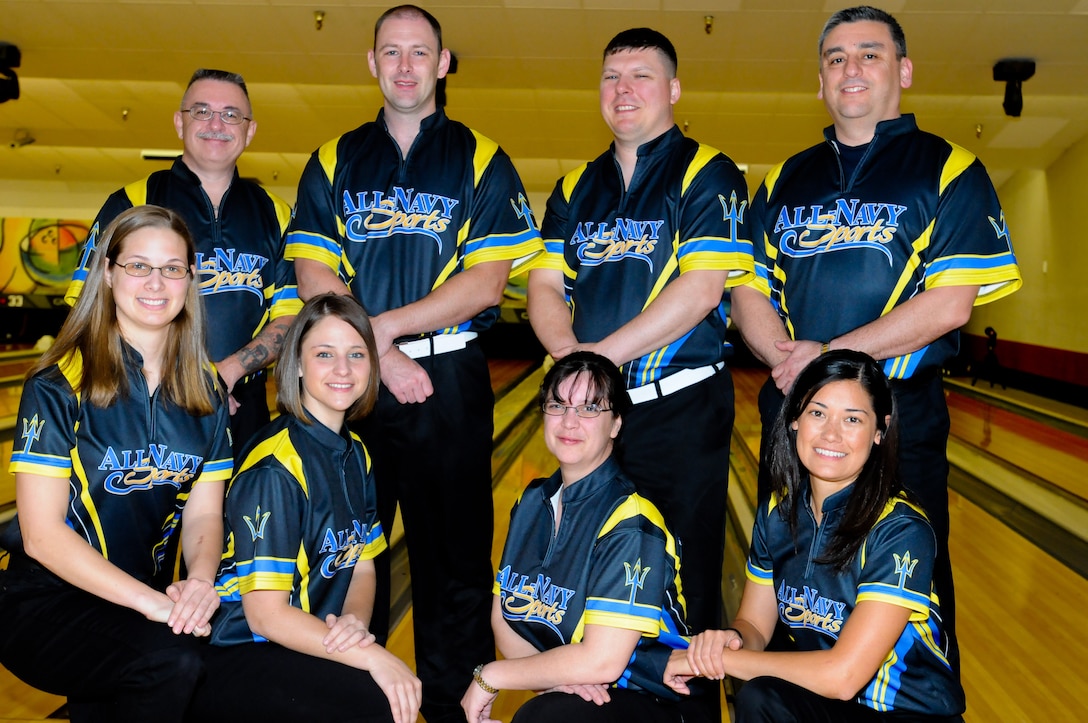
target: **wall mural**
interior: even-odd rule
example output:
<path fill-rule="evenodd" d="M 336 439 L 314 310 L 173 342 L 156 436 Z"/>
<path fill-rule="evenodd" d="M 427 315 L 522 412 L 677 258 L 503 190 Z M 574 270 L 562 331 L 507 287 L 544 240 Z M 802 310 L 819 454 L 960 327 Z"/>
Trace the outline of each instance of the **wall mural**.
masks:
<path fill-rule="evenodd" d="M 63 303 L 62 299 L 71 277 L 79 262 L 82 248 L 88 235 L 92 221 L 59 219 L 0 218 L 0 294 L 6 295 L 7 307 L 26 306 L 51 307 Z"/>

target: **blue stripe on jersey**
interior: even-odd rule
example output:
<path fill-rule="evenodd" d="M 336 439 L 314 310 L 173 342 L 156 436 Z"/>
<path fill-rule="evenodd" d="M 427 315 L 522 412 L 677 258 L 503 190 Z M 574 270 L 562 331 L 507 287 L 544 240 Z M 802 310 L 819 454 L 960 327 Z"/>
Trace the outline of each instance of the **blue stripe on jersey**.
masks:
<path fill-rule="evenodd" d="M 905 659 L 914 644 L 914 626 L 908 625 L 870 683 L 857 698 L 858 702 L 872 709 L 885 712 L 894 709 L 895 700 L 902 686 L 902 675 L 906 667 Z"/>
<path fill-rule="evenodd" d="M 773 575 L 771 570 L 758 568 L 754 566 L 752 561 L 749 557 L 746 567 L 746 573 L 747 577 L 758 584 L 773 585 Z"/>
<path fill-rule="evenodd" d="M 627 600 L 616 600 L 604 598 L 590 598 L 586 599 L 585 609 L 586 613 L 594 612 L 612 615 L 620 615 L 628 617 L 645 619 L 657 625 L 661 616 L 661 608 L 634 603 Z"/>
<path fill-rule="evenodd" d="M 301 231 L 293 231 L 287 235 L 286 242 L 286 247 L 311 247 L 325 254 L 334 256 L 339 258 L 341 254 L 341 250 L 339 244 L 332 240 L 322 235 L 316 233 Z M 286 253 L 286 258 L 291 259 L 295 258 L 295 254 L 291 253 Z"/>
<path fill-rule="evenodd" d="M 71 465 L 71 458 L 40 454 L 32 452 L 20 451 L 13 451 L 10 461 L 10 465 L 14 465 L 18 463 L 27 464 L 59 470 L 64 472 L 64 476 L 70 475 Z M 46 476 L 57 476 L 50 473 L 46 471 Z M 33 472 L 33 470 L 18 470 L 19 471 Z M 17 470 L 11 469 L 13 472 Z"/>
<path fill-rule="evenodd" d="M 886 376 L 890 379 L 905 379 L 911 377 L 920 365 L 931 345 L 927 345 L 916 351 L 902 356 L 886 360 L 883 365 L 883 370 Z"/>
<path fill-rule="evenodd" d="M 238 577 L 242 578 L 260 574 L 268 574 L 294 576 L 296 560 L 292 559 L 270 558 L 258 557 L 253 560 L 237 562 Z"/>
<path fill-rule="evenodd" d="M 876 582 L 870 582 L 858 585 L 857 598 L 859 602 L 864 599 L 874 599 L 892 604 L 897 604 L 915 610 L 929 610 L 930 604 L 929 596 L 902 587 Z"/>

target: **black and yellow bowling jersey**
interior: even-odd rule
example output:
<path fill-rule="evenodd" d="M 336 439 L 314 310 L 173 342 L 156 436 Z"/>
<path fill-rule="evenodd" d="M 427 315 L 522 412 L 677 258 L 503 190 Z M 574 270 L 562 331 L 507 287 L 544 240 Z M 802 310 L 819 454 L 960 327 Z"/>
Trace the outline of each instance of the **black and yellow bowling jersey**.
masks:
<path fill-rule="evenodd" d="M 624 673 L 614 684 L 675 700 L 675 694 L 663 684 L 664 667 L 672 650 L 687 647 L 688 641 L 679 573 L 679 549 L 655 505 L 637 494 L 633 484 L 622 475 L 614 459 L 609 459 L 586 477 L 562 490 L 562 514 L 557 534 L 552 498 L 561 491 L 560 473 L 531 482 L 512 509 L 509 530 L 493 592 L 500 596 L 503 619 L 520 635 L 540 651 L 582 641 L 585 625 L 596 625 L 640 631 L 642 636 Z"/>
<path fill-rule="evenodd" d="M 171 169 L 156 172 L 113 193 L 100 210 L 84 248 L 82 258 L 64 298 L 73 305 L 83 287 L 99 235 L 121 212 L 138 205 L 151 204 L 166 207 L 180 214 L 188 226 L 196 247 L 197 277 L 208 320 L 206 335 L 209 354 L 213 361 L 222 360 L 248 344 L 270 319 L 297 314 L 302 307 L 297 295 L 293 264 L 283 259 L 283 236 L 290 218 L 290 206 L 255 183 L 240 178 L 237 171 L 216 212 L 196 175 L 178 157 Z"/>
<path fill-rule="evenodd" d="M 493 141 L 446 117 L 442 109 L 425 119 L 406 159 L 384 125 L 384 109 L 375 120 L 322 145 L 311 157 L 301 178 L 295 215 L 287 236 L 287 258 L 319 261 L 335 271 L 372 316 L 419 300 L 456 274 L 481 262 L 517 259 L 541 252 L 541 244 L 521 182 L 507 155 Z M 499 312 L 493 307 L 438 333 L 482 330 L 490 326 Z"/>
<path fill-rule="evenodd" d="M 757 585 L 773 586 L 778 605 L 778 617 L 800 650 L 827 650 L 834 646 L 857 605 L 868 600 L 910 609 L 910 620 L 872 679 L 858 694 L 855 701 L 880 712 L 893 711 L 949 716 L 964 712 L 964 693 L 945 655 L 946 644 L 939 603 L 932 587 L 936 542 L 931 526 L 920 509 L 900 496 L 889 501 L 848 569 L 842 573 L 819 561 L 844 517 L 853 490 L 853 485 L 831 495 L 823 503 L 822 518 L 818 525 L 811 510 L 807 489 L 793 511 L 797 521 L 795 529 L 782 513 L 775 495 L 758 509 L 747 566 L 747 578 Z"/>
<path fill-rule="evenodd" d="M 756 278 L 752 285 L 770 298 L 792 338 L 825 342 L 875 320 L 925 290 L 948 286 L 979 285 L 978 305 L 1012 294 L 1022 284 L 1002 210 L 985 168 L 973 154 L 934 135 L 918 130 L 913 114 L 880 123 L 869 146 L 854 152 L 861 156 L 852 171 L 841 162 L 842 149 L 836 141 L 833 126 L 825 130 L 826 141 L 803 152 L 770 170 L 752 202 L 751 223 L 756 259 Z M 884 372 L 891 378 L 909 378 L 924 371 L 935 372 L 958 351 L 958 332 L 950 332 L 920 350 L 884 361 Z"/>
<path fill-rule="evenodd" d="M 229 487 L 225 507 L 225 550 L 216 585 L 222 604 L 213 623 L 213 644 L 228 645 L 266 640 L 249 629 L 242 607 L 242 595 L 253 590 L 276 590 L 289 592 L 291 605 L 323 619 L 329 613 L 340 615 L 357 561 L 372 559 L 388 546 L 377 517 L 375 492 L 370 459 L 358 437 L 344 429 L 337 434 L 311 417 L 308 424 L 284 413 L 258 434 Z"/>
<path fill-rule="evenodd" d="M 214 413 L 197 417 L 167 400 L 161 386 L 149 396 L 140 354 L 126 345 L 123 350 L 129 390 L 108 407 L 98 407 L 82 399 L 76 391 L 84 369 L 78 351 L 30 378 L 23 388 L 10 471 L 69 480 L 70 492 L 66 519 L 69 526 L 110 562 L 138 580 L 148 583 L 174 561 L 164 559 L 168 541 L 178 527 L 188 496 L 196 483 L 229 480 L 232 468 L 227 406 L 213 393 Z"/>
<path fill-rule="evenodd" d="M 595 343 L 633 319 L 661 294 L 666 285 L 686 272 L 697 270 L 731 270 L 726 287 L 748 282 L 753 272 L 752 249 L 745 223 L 748 200 L 745 179 L 733 162 L 717 150 L 687 138 L 675 127 L 639 148 L 637 163 L 629 188 L 625 186 L 612 149 L 560 179 L 549 200 L 541 230 L 547 254 L 532 265 L 564 272 L 567 301 L 571 309 L 574 334 L 581 343 Z M 678 340 L 622 366 L 629 387 L 642 386 L 684 369 L 714 364 L 724 359 L 727 306 L 723 303 Z"/>

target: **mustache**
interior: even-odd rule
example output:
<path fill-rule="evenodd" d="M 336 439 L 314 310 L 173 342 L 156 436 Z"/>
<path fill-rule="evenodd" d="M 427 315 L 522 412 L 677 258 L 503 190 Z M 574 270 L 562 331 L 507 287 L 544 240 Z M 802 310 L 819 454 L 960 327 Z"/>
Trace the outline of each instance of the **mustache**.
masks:
<path fill-rule="evenodd" d="M 200 139 L 223 141 L 233 141 L 235 137 L 231 134 L 214 131 L 206 131 L 204 132 L 199 132 L 196 136 Z"/>

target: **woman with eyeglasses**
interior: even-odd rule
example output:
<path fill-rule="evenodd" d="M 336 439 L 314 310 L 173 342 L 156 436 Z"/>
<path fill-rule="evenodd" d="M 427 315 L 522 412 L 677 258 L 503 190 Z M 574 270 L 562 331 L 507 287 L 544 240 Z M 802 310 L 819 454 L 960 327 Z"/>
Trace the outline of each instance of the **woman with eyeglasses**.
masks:
<path fill-rule="evenodd" d="M 696 635 L 687 651 L 674 654 L 665 678 L 680 693 L 694 674 L 720 681 L 726 674 L 746 681 L 735 699 L 736 721 L 949 722 L 962 721 L 964 693 L 946 657 L 941 613 L 931 582 L 937 549 L 934 533 L 922 510 L 905 495 L 896 474 L 897 414 L 890 385 L 877 362 L 861 352 L 836 349 L 817 358 L 799 374 L 774 426 L 770 452 L 772 495 L 757 512 L 747 566 L 747 582 L 733 627 Z M 777 624 L 787 627 L 797 650 L 765 650 Z"/>
<path fill-rule="evenodd" d="M 508 536 L 495 583 L 492 624 L 498 646 L 505 659 L 477 666 L 462 702 L 469 723 L 486 723 L 499 690 L 532 690 L 542 693 L 521 707 L 513 719 L 519 723 L 628 720 L 678 722 L 677 697 L 661 681 L 670 651 L 686 646 L 683 602 L 678 591 L 680 553 L 657 508 L 637 494 L 612 453 L 630 402 L 620 372 L 607 358 L 588 352 L 575 352 L 558 361 L 545 375 L 540 389 L 545 444 L 560 463 L 556 474 L 530 483 L 512 510 Z"/>
<path fill-rule="evenodd" d="M 204 349 L 204 317 L 194 277 L 194 246 L 184 223 L 174 211 L 143 205 L 124 212 L 105 229 L 84 290 L 51 348 L 29 372 L 22 394 L 10 470 L 15 474 L 18 514 L 2 541 L 11 558 L 0 580 L 0 663 L 32 686 L 68 698 L 71 721 L 180 721 L 203 668 L 195 638 L 209 635 L 209 621 L 219 602 L 213 583 L 221 552 L 224 483 L 232 469 L 227 407 Z M 164 553 L 179 528 L 188 576 L 170 585 L 175 562 Z"/>

